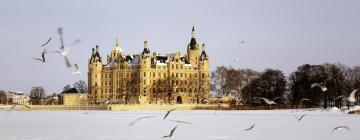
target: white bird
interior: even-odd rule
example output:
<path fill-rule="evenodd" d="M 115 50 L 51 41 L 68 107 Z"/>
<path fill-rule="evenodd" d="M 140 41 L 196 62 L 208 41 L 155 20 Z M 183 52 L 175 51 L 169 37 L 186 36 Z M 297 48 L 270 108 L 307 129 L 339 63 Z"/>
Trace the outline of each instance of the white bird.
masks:
<path fill-rule="evenodd" d="M 341 95 L 339 96 L 334 99 L 335 101 L 345 97 L 344 95 Z"/>
<path fill-rule="evenodd" d="M 158 116 L 143 116 L 145 117 L 141 117 L 137 119 L 130 123 L 129 122 L 129 126 L 131 126 L 138 122 L 139 121 L 146 119 L 157 117 Z"/>
<path fill-rule="evenodd" d="M 8 111 L 11 111 L 21 106 L 23 106 L 29 109 L 31 109 L 30 105 L 29 107 L 28 105 L 15 103 Z"/>
<path fill-rule="evenodd" d="M 352 91 L 349 96 L 347 100 L 352 103 L 356 102 L 356 100 L 355 95 L 358 90 L 359 89 L 356 89 Z"/>
<path fill-rule="evenodd" d="M 65 49 L 63 38 L 63 29 L 62 27 L 58 28 L 58 31 L 57 29 L 60 39 L 60 41 L 61 45 L 59 51 L 56 51 L 63 56 L 65 60 L 66 66 L 69 68 L 72 66 L 68 58 L 67 57 L 68 53 L 68 49 L 66 47 Z"/>
<path fill-rule="evenodd" d="M 169 137 L 169 138 L 173 136 L 175 129 L 176 131 L 177 126 L 175 126 L 171 131 L 169 135 L 164 136 L 161 138 L 165 138 Z"/>
<path fill-rule="evenodd" d="M 115 63 L 115 59 L 113 59 L 109 64 L 104 67 L 113 67 Z"/>
<path fill-rule="evenodd" d="M 333 129 L 331 133 L 332 134 L 336 131 L 340 131 L 345 129 L 349 131 L 351 131 L 351 130 L 348 126 L 342 125 L 344 126 L 340 126 L 333 128 Z"/>
<path fill-rule="evenodd" d="M 80 67 L 76 64 L 74 64 L 75 70 L 74 69 L 73 74 L 78 75 L 80 75 L 81 74 L 80 69 Z"/>
<path fill-rule="evenodd" d="M 304 101 L 310 101 L 310 99 L 305 98 L 301 98 L 303 99 L 300 99 L 300 104 L 303 104 Z"/>
<path fill-rule="evenodd" d="M 309 114 L 304 114 L 300 116 L 301 117 L 294 116 L 297 120 L 299 122 L 306 116 Z"/>
<path fill-rule="evenodd" d="M 183 121 L 175 120 L 170 120 L 170 121 L 179 123 L 188 124 L 194 124 L 192 123 Z"/>
<path fill-rule="evenodd" d="M 320 87 L 322 91 L 322 92 L 326 92 L 327 90 L 326 86 L 325 86 L 321 83 L 313 83 L 312 85 L 311 83 L 311 88 L 318 87 Z"/>
<path fill-rule="evenodd" d="M 265 103 L 269 105 L 276 104 L 275 102 L 266 98 L 255 97 L 257 98 L 255 99 L 262 99 Z"/>
<path fill-rule="evenodd" d="M 173 111 L 176 109 L 172 109 L 168 111 L 167 112 L 164 117 L 163 120 Z"/>
<path fill-rule="evenodd" d="M 253 125 L 243 131 L 249 131 L 253 129 L 254 128 L 256 124 L 253 124 Z"/>

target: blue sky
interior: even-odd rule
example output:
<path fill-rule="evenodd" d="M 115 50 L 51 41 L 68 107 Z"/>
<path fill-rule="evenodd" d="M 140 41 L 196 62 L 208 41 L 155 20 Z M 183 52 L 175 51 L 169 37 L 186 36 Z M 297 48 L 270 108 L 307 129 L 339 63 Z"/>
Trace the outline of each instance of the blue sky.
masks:
<path fill-rule="evenodd" d="M 0 89 L 29 92 L 32 86 L 44 86 L 48 94 L 61 91 L 63 86 L 79 80 L 87 80 L 87 61 L 90 56 L 92 48 L 99 44 L 103 59 L 115 45 L 115 39 L 119 38 L 121 48 L 127 53 L 139 53 L 142 49 L 144 40 L 148 40 L 151 51 L 162 53 L 169 53 L 179 50 L 183 55 L 191 37 L 191 27 L 195 24 L 197 42 L 206 44 L 212 70 L 219 65 L 231 66 L 237 68 L 249 68 L 261 71 L 266 68 L 274 68 L 282 70 L 288 75 L 300 65 L 305 63 L 316 64 L 327 62 L 335 63 L 339 62 L 350 66 L 359 65 L 360 56 L 357 54 L 360 50 L 360 1 L 320 0 L 202 0 L 195 1 L 187 0 L 157 0 L 153 1 L 147 0 L 116 1 L 112 0 L 102 1 L 96 0 L 61 1 L 35 0 L 31 1 L 21 0 L 2 0 L 0 4 L 0 63 L 1 67 L 0 78 Z M 72 70 L 65 67 L 63 60 L 60 56 L 53 54 L 47 56 L 48 62 L 43 64 L 32 59 L 40 56 L 41 50 L 40 45 L 52 35 L 53 39 L 48 47 L 51 51 L 59 48 L 59 41 L 56 31 L 57 27 L 63 27 L 65 43 L 70 44 L 80 37 L 83 41 L 77 46 L 72 48 L 69 56 L 72 62 L 79 63 L 83 75 L 77 76 L 72 75 Z M 236 62 L 232 61 L 236 58 L 241 58 Z M 246 44 L 239 44 L 243 39 Z"/>

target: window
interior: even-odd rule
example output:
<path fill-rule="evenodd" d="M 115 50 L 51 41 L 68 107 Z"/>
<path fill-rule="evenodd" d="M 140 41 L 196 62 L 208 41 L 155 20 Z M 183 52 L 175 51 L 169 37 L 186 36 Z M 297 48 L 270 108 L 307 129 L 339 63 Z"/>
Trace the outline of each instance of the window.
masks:
<path fill-rule="evenodd" d="M 153 72 L 153 77 L 156 77 L 155 72 Z"/>
<path fill-rule="evenodd" d="M 183 65 L 181 64 L 180 63 L 181 69 L 183 69 Z"/>
<path fill-rule="evenodd" d="M 176 64 L 176 69 L 178 69 L 178 64 Z"/>
<path fill-rule="evenodd" d="M 146 77 L 146 72 L 144 72 L 144 77 Z"/>
<path fill-rule="evenodd" d="M 183 77 L 183 73 L 180 73 L 180 77 Z"/>
<path fill-rule="evenodd" d="M 174 69 L 174 64 L 171 64 L 171 69 Z"/>
<path fill-rule="evenodd" d="M 178 73 L 176 73 L 176 78 L 178 78 Z"/>
<path fill-rule="evenodd" d="M 185 73 L 185 78 L 187 78 L 187 73 Z"/>

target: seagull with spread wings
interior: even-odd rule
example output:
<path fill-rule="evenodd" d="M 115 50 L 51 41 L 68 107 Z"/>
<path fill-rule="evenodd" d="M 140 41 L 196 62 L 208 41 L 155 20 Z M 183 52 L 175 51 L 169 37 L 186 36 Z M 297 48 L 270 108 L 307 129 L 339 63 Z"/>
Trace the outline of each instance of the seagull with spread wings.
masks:
<path fill-rule="evenodd" d="M 130 123 L 129 122 L 129 126 L 131 126 L 140 121 L 146 119 L 154 118 L 158 116 L 146 116 L 138 118 Z"/>
<path fill-rule="evenodd" d="M 331 135 L 332 134 L 337 131 L 346 130 L 351 131 L 351 130 L 348 126 L 342 125 L 343 126 L 338 126 L 332 129 L 334 130 L 331 131 Z"/>
<path fill-rule="evenodd" d="M 164 136 L 161 138 L 165 138 L 169 137 L 169 138 L 173 136 L 175 129 L 176 131 L 177 126 L 175 126 L 171 131 L 169 135 Z"/>
<path fill-rule="evenodd" d="M 175 110 L 176 109 L 172 109 L 168 111 L 167 112 L 164 117 L 163 120 L 166 118 L 167 118 L 167 117 L 171 112 Z"/>
<path fill-rule="evenodd" d="M 243 131 L 249 131 L 253 129 L 254 128 L 256 124 L 253 124 L 253 125 Z"/>

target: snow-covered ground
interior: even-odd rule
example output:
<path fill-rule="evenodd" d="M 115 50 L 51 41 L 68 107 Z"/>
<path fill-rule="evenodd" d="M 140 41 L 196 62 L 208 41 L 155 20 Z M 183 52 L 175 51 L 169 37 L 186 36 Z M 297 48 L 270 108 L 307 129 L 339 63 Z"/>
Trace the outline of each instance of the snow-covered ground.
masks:
<path fill-rule="evenodd" d="M 177 125 L 177 127 L 172 138 L 165 139 L 192 140 L 204 140 L 219 139 L 238 140 L 242 139 L 247 140 L 345 140 L 349 139 L 360 140 L 360 116 L 345 114 L 335 109 L 326 111 L 284 110 L 256 111 L 214 111 L 210 110 L 188 111 L 174 111 L 163 121 L 166 111 L 10 111 L 0 111 L 0 140 L 132 140 L 160 140 L 164 135 L 168 135 L 173 128 Z M 333 128 L 341 125 L 348 125 L 353 131 L 344 130 L 335 132 L 331 134 Z M 141 120 L 129 127 L 129 123 L 142 116 L 156 116 L 158 117 Z M 192 125 L 188 124 L 179 124 L 168 120 L 179 120 L 193 123 Z M 299 116 L 306 113 L 309 114 L 302 119 L 299 123 L 294 116 Z M 256 125 L 251 131 L 243 131 L 255 123 Z"/>

